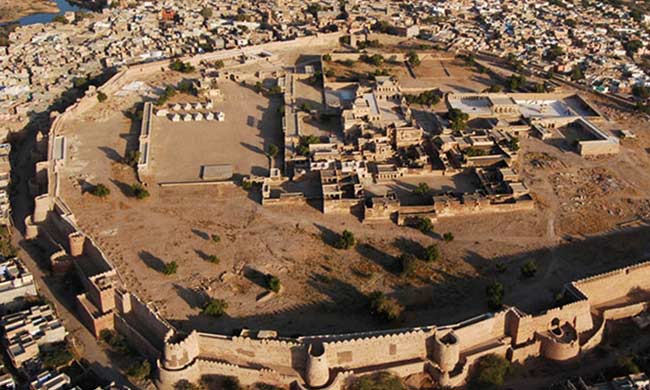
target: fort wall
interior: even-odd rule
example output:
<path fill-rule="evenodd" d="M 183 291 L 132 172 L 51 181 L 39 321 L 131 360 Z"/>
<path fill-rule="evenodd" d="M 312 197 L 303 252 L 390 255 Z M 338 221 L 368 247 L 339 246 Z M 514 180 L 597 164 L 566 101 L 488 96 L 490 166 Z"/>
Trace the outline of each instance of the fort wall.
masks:
<path fill-rule="evenodd" d="M 94 319 L 114 317 L 114 327 L 143 354 L 158 361 L 157 384 L 162 389 L 171 389 L 181 378 L 196 382 L 204 375 L 236 375 L 244 385 L 265 382 L 283 386 L 294 384 L 299 388 L 319 387 L 324 389 L 339 390 L 350 375 L 388 370 L 402 376 L 428 371 L 437 373 L 443 386 L 458 386 L 464 383 L 473 364 L 484 355 L 491 353 L 509 357 L 512 361 L 522 361 L 531 356 L 542 356 L 562 360 L 578 356 L 581 351 L 598 345 L 607 320 L 625 318 L 647 310 L 650 305 L 647 299 L 637 298 L 637 302 L 624 301 L 638 289 L 647 289 L 650 284 L 650 263 L 644 263 L 573 282 L 568 288 L 580 293 L 577 301 L 533 315 L 524 313 L 515 308 L 496 313 L 489 313 L 460 323 L 437 328 L 433 326 L 401 330 L 369 332 L 352 335 L 328 335 L 289 339 L 258 339 L 193 332 L 181 339 L 174 328 L 156 313 L 152 307 L 118 286 L 102 289 L 97 278 L 114 275 L 119 282 L 119 275 L 110 262 L 93 240 L 77 227 L 74 216 L 59 195 L 59 168 L 65 161 L 55 159 L 53 140 L 65 119 L 81 112 L 96 103 L 96 98 L 88 96 L 54 119 L 49 133 L 47 194 L 37 194 L 33 221 L 54 229 L 51 235 L 64 248 L 70 249 L 67 241 L 70 234 L 86 235 L 83 250 L 84 260 L 92 263 L 97 271 L 87 275 L 87 298 L 99 302 L 100 313 L 93 315 L 92 306 L 85 306 L 86 319 L 98 333 Z M 553 323 L 562 323 L 578 335 L 594 332 L 581 346 L 578 338 L 567 341 L 547 336 Z M 104 88 L 118 88 L 121 82 L 146 70 L 157 71 L 163 63 L 153 63 L 130 69 L 115 76 Z M 269 50 L 302 43 L 293 41 L 237 50 L 230 54 L 241 54 L 242 50 Z M 600 307 L 603 320 L 594 324 L 592 313 Z M 459 373 L 450 376 L 455 361 L 464 362 Z M 193 61 L 216 59 L 218 53 L 195 57 Z M 341 33 L 327 34 L 328 39 L 338 39 Z M 315 42 L 323 37 L 309 37 L 305 42 Z M 104 305 L 112 299 L 114 306 Z M 312 348 L 322 348 L 322 352 L 315 352 Z M 321 387 L 326 375 L 328 383 Z M 453 340 L 444 338 L 453 335 Z"/>
<path fill-rule="evenodd" d="M 597 306 L 620 297 L 626 296 L 637 289 L 650 289 L 650 262 L 645 262 L 622 268 L 602 274 L 586 278 L 573 282 L 572 285 L 586 296 L 590 305 Z"/>

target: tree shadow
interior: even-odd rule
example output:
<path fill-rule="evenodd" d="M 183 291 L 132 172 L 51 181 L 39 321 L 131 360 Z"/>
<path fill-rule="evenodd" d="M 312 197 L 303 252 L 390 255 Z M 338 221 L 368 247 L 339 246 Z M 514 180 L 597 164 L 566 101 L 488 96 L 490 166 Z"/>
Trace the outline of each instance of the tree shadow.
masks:
<path fill-rule="evenodd" d="M 314 226 L 319 229 L 321 238 L 323 242 L 327 245 L 337 249 L 337 243 L 341 236 L 340 234 L 320 224 L 314 223 Z"/>
<path fill-rule="evenodd" d="M 399 237 L 394 240 L 393 245 L 403 253 L 411 254 L 416 257 L 420 259 L 425 259 L 425 252 L 426 250 L 424 246 L 418 242 L 414 240 L 403 237 Z"/>
<path fill-rule="evenodd" d="M 211 257 L 212 256 L 202 250 L 196 249 L 194 251 L 201 259 L 205 261 L 209 261 Z"/>
<path fill-rule="evenodd" d="M 243 276 L 251 282 L 265 289 L 267 288 L 266 274 L 260 271 L 249 266 L 246 266 L 243 271 Z"/>
<path fill-rule="evenodd" d="M 148 266 L 154 270 L 162 273 L 165 266 L 165 262 L 163 260 L 147 251 L 140 251 L 138 255 L 141 260 Z"/>
<path fill-rule="evenodd" d="M 129 197 L 133 197 L 134 195 L 133 190 L 130 185 L 121 181 L 117 180 L 111 178 L 110 180 L 112 184 L 116 186 L 121 192 L 124 196 Z"/>
<path fill-rule="evenodd" d="M 178 284 L 173 284 L 174 289 L 180 298 L 184 300 L 190 307 L 194 309 L 199 308 L 199 309 L 204 307 L 207 301 L 207 295 L 201 291 L 198 291 L 194 289 L 185 287 Z"/>
<path fill-rule="evenodd" d="M 401 269 L 401 267 L 399 263 L 395 257 L 385 252 L 378 249 L 370 244 L 364 243 L 360 244 L 355 248 L 358 253 L 366 259 L 382 267 L 385 271 L 393 274 L 398 275 Z"/>
<path fill-rule="evenodd" d="M 194 229 L 191 229 L 192 233 L 198 237 L 204 240 L 208 240 L 210 239 L 210 235 L 206 232 L 196 229 L 192 228 Z"/>
<path fill-rule="evenodd" d="M 121 163 L 124 161 L 122 156 L 114 149 L 109 147 L 103 146 L 97 148 L 103 152 L 104 152 L 105 156 L 109 159 L 115 162 Z"/>

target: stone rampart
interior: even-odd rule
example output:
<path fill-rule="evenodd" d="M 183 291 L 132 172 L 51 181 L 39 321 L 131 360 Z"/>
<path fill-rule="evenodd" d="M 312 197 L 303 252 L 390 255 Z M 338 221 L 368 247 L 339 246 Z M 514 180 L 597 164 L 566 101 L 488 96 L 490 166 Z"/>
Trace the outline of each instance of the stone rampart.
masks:
<path fill-rule="evenodd" d="M 626 297 L 638 289 L 648 289 L 650 282 L 650 262 L 636 265 L 574 282 L 568 287 L 581 295 L 577 301 L 533 315 L 524 313 L 515 308 L 496 313 L 489 313 L 454 325 L 361 333 L 350 335 L 331 335 L 286 339 L 258 339 L 193 332 L 183 338 L 147 304 L 130 293 L 115 289 L 115 328 L 144 354 L 158 361 L 157 384 L 162 389 L 171 389 L 181 378 L 196 382 L 204 375 L 236 375 L 243 384 L 265 382 L 283 386 L 294 383 L 299 388 L 309 388 L 314 384 L 323 389 L 339 390 L 350 375 L 388 370 L 403 376 L 426 371 L 440 371 L 441 385 L 458 386 L 464 383 L 472 365 L 481 357 L 489 353 L 497 353 L 517 361 L 542 354 L 563 359 L 578 354 L 583 347 L 592 347 L 597 344 L 607 319 L 626 318 L 649 308 L 647 301 L 604 308 L 603 321 L 594 326 L 591 314 L 595 307 Z M 83 253 L 101 265 L 95 276 L 106 276 L 111 272 L 120 277 L 110 262 L 91 238 L 78 228 L 73 215 L 59 195 L 59 169 L 66 159 L 56 160 L 53 141 L 64 121 L 97 103 L 95 96 L 87 96 L 54 119 L 49 136 L 47 193 L 36 195 L 33 223 L 41 223 L 50 215 L 58 233 L 51 236 L 68 239 L 70 234 L 83 234 L 86 238 Z M 582 347 L 577 341 L 563 342 L 541 336 L 556 322 L 565 323 L 579 335 L 588 332 L 595 332 Z M 157 71 L 164 62 L 131 68 L 117 75 L 107 83 L 106 90 L 119 88 L 120 84 L 147 71 Z M 230 54 L 265 50 L 321 40 L 322 36 L 286 43 L 277 43 L 236 50 Z M 227 52 L 194 57 L 191 61 L 212 60 Z M 460 371 L 448 371 L 457 357 L 462 366 Z M 328 39 L 338 39 L 338 34 L 327 35 Z M 435 346 L 436 334 L 442 343 Z M 453 333 L 454 340 L 444 339 Z M 67 248 L 67 240 L 61 246 Z"/>

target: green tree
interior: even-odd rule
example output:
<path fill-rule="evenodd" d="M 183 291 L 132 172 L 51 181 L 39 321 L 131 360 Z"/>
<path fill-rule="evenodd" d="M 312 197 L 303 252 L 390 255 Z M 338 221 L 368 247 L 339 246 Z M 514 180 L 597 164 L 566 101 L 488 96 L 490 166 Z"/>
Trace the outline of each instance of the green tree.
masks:
<path fill-rule="evenodd" d="M 211 234 L 211 240 L 215 243 L 219 243 L 221 241 L 221 237 L 217 234 Z"/>
<path fill-rule="evenodd" d="M 407 61 L 411 66 L 415 67 L 419 65 L 420 65 L 421 61 L 418 55 L 414 50 L 410 50 L 407 54 Z"/>
<path fill-rule="evenodd" d="M 142 184 L 138 183 L 135 183 L 131 185 L 131 190 L 135 198 L 139 199 L 140 200 L 144 199 L 150 196 L 150 194 L 148 191 Z"/>
<path fill-rule="evenodd" d="M 108 97 L 107 96 L 104 92 L 100 91 L 98 91 L 96 97 L 97 95 L 97 100 L 101 103 L 107 100 Z"/>
<path fill-rule="evenodd" d="M 110 189 L 100 182 L 99 184 L 95 185 L 93 189 L 91 190 L 91 194 L 100 198 L 104 198 L 110 195 Z"/>
<path fill-rule="evenodd" d="M 128 376 L 137 380 L 141 381 L 149 377 L 151 373 L 151 365 L 149 361 L 145 359 L 144 361 L 134 363 L 128 370 L 127 373 Z"/>
<path fill-rule="evenodd" d="M 416 227 L 421 233 L 425 234 L 429 234 L 433 232 L 434 230 L 434 226 L 430 218 L 426 217 L 417 217 Z"/>
<path fill-rule="evenodd" d="M 42 361 L 45 368 L 52 370 L 57 369 L 60 367 L 70 364 L 74 358 L 73 354 L 69 350 L 65 342 L 61 342 L 59 343 L 49 344 L 46 348 L 42 348 L 42 349 L 39 353 L 40 360 Z"/>
<path fill-rule="evenodd" d="M 448 243 L 454 240 L 455 237 L 454 236 L 452 232 L 447 232 L 443 234 L 443 240 Z"/>
<path fill-rule="evenodd" d="M 174 390 L 201 390 L 201 387 L 197 385 L 192 383 L 185 379 L 183 379 L 179 381 L 174 385 Z"/>
<path fill-rule="evenodd" d="M 261 81 L 257 81 L 254 86 L 255 91 L 256 93 L 260 93 L 264 90 L 263 85 Z"/>
<path fill-rule="evenodd" d="M 428 184 L 421 181 L 413 191 L 413 194 L 420 196 L 426 196 L 430 191 L 431 190 Z"/>
<path fill-rule="evenodd" d="M 206 260 L 214 264 L 219 264 L 220 262 L 220 258 L 218 256 L 214 255 L 208 255 L 206 258 Z"/>
<path fill-rule="evenodd" d="M 571 79 L 575 81 L 581 80 L 584 79 L 584 75 L 581 66 L 578 64 L 574 66 L 571 72 Z"/>
<path fill-rule="evenodd" d="M 221 384 L 223 389 L 224 390 L 240 390 L 243 388 L 242 387 L 238 378 L 232 376 L 228 376 L 223 379 Z"/>
<path fill-rule="evenodd" d="M 209 316 L 215 317 L 219 317 L 223 316 L 228 308 L 228 304 L 225 300 L 221 299 L 213 299 L 203 308 L 202 313 Z"/>
<path fill-rule="evenodd" d="M 503 298 L 505 293 L 504 286 L 500 283 L 495 281 L 486 287 L 486 294 L 488 301 L 488 307 L 493 311 L 501 310 Z"/>
<path fill-rule="evenodd" d="M 125 159 L 125 163 L 130 166 L 135 168 L 137 165 L 140 159 L 141 155 L 139 151 L 135 150 L 131 150 L 127 153 L 127 157 Z"/>
<path fill-rule="evenodd" d="M 322 58 L 324 62 L 330 62 L 332 59 L 331 55 L 329 54 L 324 54 Z"/>
<path fill-rule="evenodd" d="M 274 144 L 270 144 L 267 149 L 267 154 L 271 159 L 275 159 L 278 155 L 280 151 L 278 147 Z"/>
<path fill-rule="evenodd" d="M 277 277 L 273 275 L 269 274 L 266 276 L 267 288 L 270 290 L 276 293 L 280 291 L 281 287 L 281 283 L 278 277 Z"/>
<path fill-rule="evenodd" d="M 647 86 L 643 84 L 635 84 L 632 88 L 632 94 L 636 97 L 640 99 L 646 99 L 650 98 L 650 87 Z"/>
<path fill-rule="evenodd" d="M 216 62 L 215 60 L 214 66 L 217 70 L 222 69 L 225 65 L 223 60 L 217 60 Z"/>
<path fill-rule="evenodd" d="M 162 273 L 166 275 L 171 275 L 176 273 L 178 269 L 178 264 L 174 261 L 170 261 L 172 262 L 167 263 L 163 266 Z"/>
<path fill-rule="evenodd" d="M 343 231 L 343 232 L 339 237 L 334 246 L 338 249 L 344 249 L 346 250 L 351 248 L 355 245 L 356 241 L 353 233 L 347 229 Z"/>
<path fill-rule="evenodd" d="M 394 321 L 398 319 L 402 314 L 403 308 L 398 301 L 393 298 L 389 298 L 382 292 L 377 291 L 370 294 L 369 298 L 370 302 L 370 308 L 372 313 L 382 318 L 387 321 Z"/>
<path fill-rule="evenodd" d="M 51 20 L 54 22 L 62 24 L 67 24 L 69 23 L 65 16 L 61 15 L 57 15 Z"/>
<path fill-rule="evenodd" d="M 521 275 L 526 278 L 530 278 L 534 277 L 537 271 L 537 266 L 534 260 L 530 260 L 523 264 L 522 266 L 520 272 L 521 270 Z"/>
<path fill-rule="evenodd" d="M 433 244 L 434 245 L 430 245 L 425 248 L 425 260 L 428 262 L 434 262 L 440 259 L 440 253 L 439 249 L 437 245 Z"/>
<path fill-rule="evenodd" d="M 470 389 L 475 390 L 495 390 L 500 388 L 504 383 L 506 377 L 510 371 L 510 363 L 504 358 L 498 355 L 490 354 L 479 359 L 473 376 L 470 380 Z"/>
<path fill-rule="evenodd" d="M 450 121 L 450 128 L 455 131 L 462 131 L 466 129 L 468 118 L 469 120 L 469 115 L 465 113 L 458 109 L 450 109 L 448 112 L 448 117 Z"/>
<path fill-rule="evenodd" d="M 386 372 L 378 372 L 378 373 L 362 376 L 353 380 L 348 390 L 405 390 L 406 388 L 399 377 L 393 374 Z"/>
<path fill-rule="evenodd" d="M 399 259 L 401 270 L 400 274 L 405 277 L 409 277 L 414 275 L 417 268 L 417 260 L 414 255 L 409 253 L 405 253 L 400 256 Z"/>
<path fill-rule="evenodd" d="M 195 70 L 194 66 L 193 66 L 189 63 L 184 62 L 178 59 L 177 59 L 173 61 L 172 61 L 169 66 L 170 69 L 181 73 L 190 73 L 194 71 Z"/>

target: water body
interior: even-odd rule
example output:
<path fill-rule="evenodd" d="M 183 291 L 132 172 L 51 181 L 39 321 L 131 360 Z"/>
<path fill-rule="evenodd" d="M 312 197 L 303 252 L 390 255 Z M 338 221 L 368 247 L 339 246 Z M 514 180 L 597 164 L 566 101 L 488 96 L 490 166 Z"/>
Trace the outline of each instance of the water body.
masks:
<path fill-rule="evenodd" d="M 47 23 L 52 21 L 55 16 L 64 14 L 65 12 L 72 11 L 74 12 L 79 11 L 86 11 L 83 7 L 71 3 L 66 0 L 55 0 L 57 4 L 59 9 L 59 13 L 38 13 L 29 15 L 21 18 L 11 23 L 17 23 L 21 25 L 29 25 L 39 23 Z"/>

